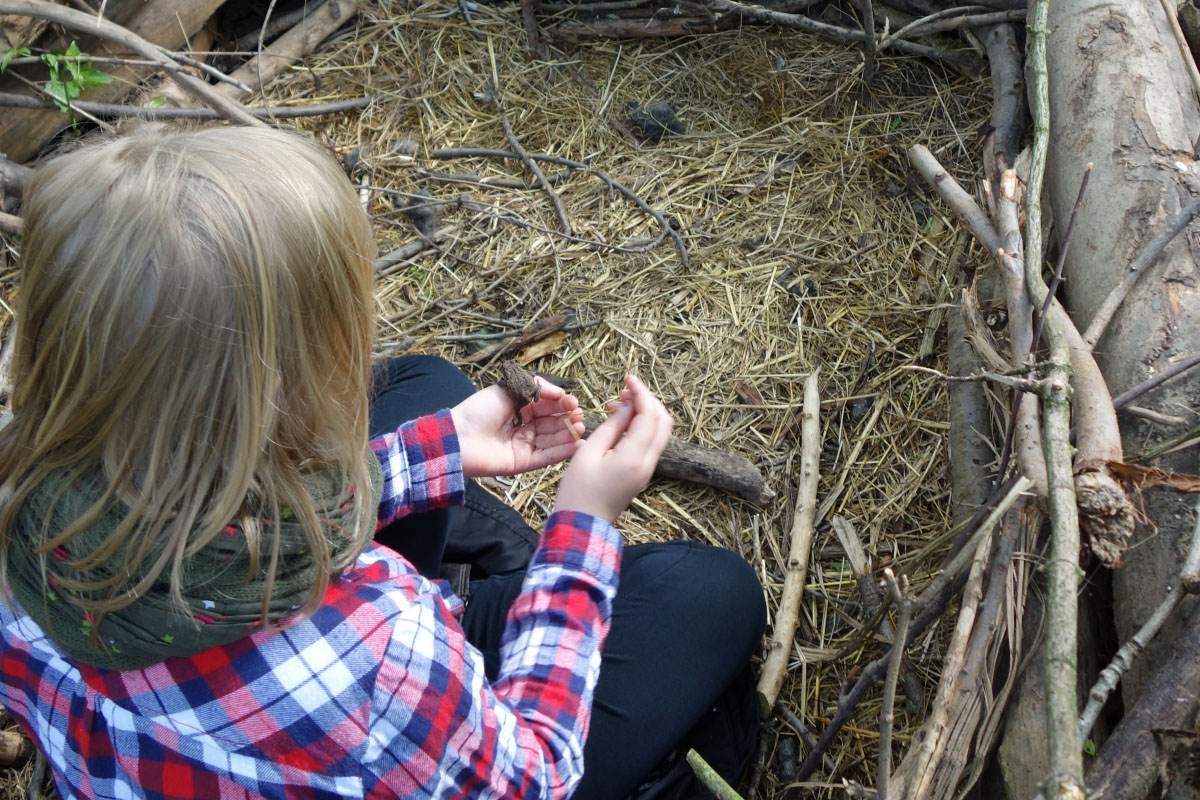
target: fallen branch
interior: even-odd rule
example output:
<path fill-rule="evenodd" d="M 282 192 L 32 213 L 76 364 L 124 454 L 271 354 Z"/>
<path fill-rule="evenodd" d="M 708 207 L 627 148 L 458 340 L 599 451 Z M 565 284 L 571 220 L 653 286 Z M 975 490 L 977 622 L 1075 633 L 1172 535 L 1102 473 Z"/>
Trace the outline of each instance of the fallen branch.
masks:
<path fill-rule="evenodd" d="M 783 718 L 784 722 L 795 730 L 797 734 L 810 750 L 814 750 L 818 743 L 816 738 L 808 727 L 781 701 L 777 701 L 775 708 L 776 712 Z M 837 766 L 827 754 L 822 760 L 822 768 L 831 775 Z"/>
<path fill-rule="evenodd" d="M 1194 592 L 1200 590 L 1200 506 L 1197 510 L 1197 523 L 1194 529 L 1188 555 L 1180 575 L 1180 581 L 1170 586 L 1163 601 L 1137 632 L 1121 647 L 1101 673 L 1089 692 L 1087 704 L 1079 718 L 1079 728 L 1081 740 L 1088 736 L 1109 696 L 1119 683 L 1122 677 L 1176 609 L 1185 592 Z"/>
<path fill-rule="evenodd" d="M 172 80 L 179 84 L 193 97 L 215 109 L 224 118 L 250 126 L 259 126 L 264 124 L 251 115 L 240 105 L 212 86 L 183 71 L 175 71 L 175 62 L 159 47 L 111 21 L 41 0 L 0 0 L 0 14 L 15 14 L 49 21 L 80 32 L 96 34 L 125 47 L 162 66 Z"/>
<path fill-rule="evenodd" d="M 0 732 L 0 767 L 10 768 L 23 766 L 34 754 L 35 748 L 31 740 L 19 729 L 15 728 Z"/>
<path fill-rule="evenodd" d="M 536 162 L 525 150 L 512 127 L 503 108 L 497 86 L 493 86 L 484 92 L 483 99 L 495 105 L 506 138 L 525 166 L 533 175 L 550 200 L 559 218 L 563 235 L 573 236 L 572 227 L 561 202 L 552 185 Z M 532 30 L 526 32 L 530 37 L 531 48 L 541 41 L 536 32 L 536 21 Z M 523 9 L 528 5 L 527 0 L 521 0 Z M 533 19 L 532 10 L 529 10 L 529 19 Z"/>
<path fill-rule="evenodd" d="M 463 359 L 464 363 L 475 363 L 490 362 L 513 350 L 541 340 L 565 327 L 568 321 L 567 313 L 561 313 L 547 319 L 527 325 L 519 334 L 483 348 Z"/>
<path fill-rule="evenodd" d="M 1071 358 L 1065 332 L 1058 317 L 1048 314 L 1045 325 L 1051 364 L 1045 377 L 1046 387 L 1042 395 L 1042 430 L 1048 482 L 1051 549 L 1047 566 L 1047 631 L 1045 647 L 1045 683 L 1050 774 L 1045 778 L 1044 795 L 1059 800 L 1084 800 L 1082 742 L 1079 737 L 1076 700 L 1079 560 L 1079 518 L 1071 460 L 1070 429 L 1070 380 Z M 1051 299 L 1041 273 L 1043 256 L 1041 198 L 1050 131 L 1046 50 L 1048 0 L 1033 0 L 1029 14 L 1027 71 L 1030 76 L 1029 99 L 1034 135 L 1026 201 L 1024 271 L 1030 302 L 1039 307 Z"/>
<path fill-rule="evenodd" d="M 862 546 L 858 533 L 852 524 L 843 517 L 836 515 L 829 521 L 851 567 L 863 606 L 863 616 L 867 619 L 873 619 L 883 606 L 879 585 L 873 577 L 871 561 Z M 906 655 L 901 676 L 906 697 L 917 707 L 923 706 L 923 687 Z M 889 645 L 896 641 L 896 631 L 889 618 L 885 615 L 880 618 L 879 632 Z"/>
<path fill-rule="evenodd" d="M 225 97 L 240 99 L 254 93 L 261 92 L 264 86 L 277 77 L 286 69 L 313 52 L 320 43 L 330 36 L 358 12 L 359 0 L 338 0 L 325 4 L 310 13 L 273 43 L 240 67 L 228 77 L 244 86 L 240 87 L 226 84 L 216 88 Z"/>
<path fill-rule="evenodd" d="M 1165 777 L 1162 796 L 1168 796 L 1172 776 L 1162 774 L 1164 757 L 1159 739 L 1164 731 L 1195 731 L 1200 696 L 1195 688 L 1200 685 L 1200 603 L 1183 622 L 1167 656 L 1148 678 L 1142 693 L 1114 730 L 1097 755 L 1087 776 L 1092 796 L 1098 798 L 1147 798 L 1155 781 Z"/>
<path fill-rule="evenodd" d="M 689 749 L 686 755 L 686 760 L 702 784 L 719 800 L 744 800 L 741 796 L 711 767 L 695 749 Z"/>
<path fill-rule="evenodd" d="M 995 227 L 975 201 L 944 169 L 928 149 L 921 145 L 914 145 L 908 149 L 909 160 L 927 182 L 934 188 L 960 220 L 992 254 L 1004 248 L 1004 244 Z"/>
<path fill-rule="evenodd" d="M 914 20 L 906 24 L 880 42 L 879 49 L 884 49 L 896 41 L 903 40 L 907 36 L 924 36 L 955 31 L 970 27 L 983 27 L 1025 20 L 1025 12 L 1021 10 L 998 11 L 979 14 L 971 13 L 971 7 L 960 7 L 942 10 Z"/>
<path fill-rule="evenodd" d="M 814 369 L 807 378 L 804 385 L 799 484 L 790 535 L 790 547 L 780 604 L 775 617 L 773 635 L 757 686 L 762 713 L 766 716 L 774 706 L 785 677 L 799 617 L 800 604 L 806 579 L 817 505 L 816 499 L 819 476 L 819 457 L 822 444 L 819 419 L 820 403 L 818 380 L 819 369 Z"/>
<path fill-rule="evenodd" d="M 764 505 L 775 497 L 775 493 L 767 484 L 762 474 L 745 456 L 681 441 L 675 437 L 671 437 L 654 471 L 654 478 L 686 481 L 727 491 L 757 505 Z M 589 435 L 604 419 L 596 415 L 587 415 L 584 420 L 586 430 Z"/>
<path fill-rule="evenodd" d="M 135 118 L 149 120 L 163 120 L 182 119 L 211 120 L 224 118 L 219 112 L 206 108 L 183 108 L 136 106 L 91 102 L 74 100 L 71 105 L 75 108 L 100 118 Z M 297 118 L 339 113 L 365 108 L 380 96 L 374 95 L 338 101 L 300 106 L 261 108 L 244 108 L 248 113 L 258 118 Z M 12 107 L 30 109 L 53 109 L 58 107 L 53 103 L 18 94 L 0 92 L 0 107 Z M 0 164 L 0 173 L 7 173 L 6 165 Z"/>
<path fill-rule="evenodd" d="M 690 266 L 685 244 L 679 234 L 666 219 L 663 214 L 650 206 L 629 188 L 586 163 L 550 155 L 530 153 L 529 158 L 571 168 L 589 171 L 612 189 L 623 195 L 659 224 L 662 233 L 656 238 L 638 248 L 626 247 L 625 252 L 648 252 L 666 237 L 670 237 L 676 245 L 684 270 Z M 436 159 L 452 159 L 468 157 L 501 158 L 520 160 L 520 154 L 509 151 L 479 148 L 450 148 L 431 151 L 429 157 Z"/>
<path fill-rule="evenodd" d="M 813 19 L 804 15 L 779 12 L 759 6 L 724 0 L 703 0 L 703 4 L 714 13 L 775 24 L 784 27 L 795 29 L 843 43 L 863 43 L 867 38 L 865 31 L 848 29 Z M 903 53 L 948 61 L 977 69 L 983 67 L 980 59 L 971 51 L 950 51 L 903 40 L 895 40 L 888 43 L 891 48 Z"/>
<path fill-rule="evenodd" d="M 904 654 L 914 605 L 908 598 L 908 580 L 904 575 L 898 583 L 891 569 L 887 568 L 884 572 L 885 580 L 894 603 L 898 609 L 896 644 L 892 647 L 888 663 L 880 719 L 879 760 L 877 786 L 878 797 L 885 799 L 889 797 L 889 787 L 891 776 L 891 743 L 894 720 L 895 691 Z"/>
<path fill-rule="evenodd" d="M 1094 347 L 1104 333 L 1116 312 L 1137 280 L 1158 258 L 1169 243 L 1188 226 L 1200 211 L 1200 199 L 1185 207 L 1154 237 L 1130 264 L 1126 273 L 1098 308 L 1082 338 L 1089 349 Z"/>
<path fill-rule="evenodd" d="M 962 574 L 973 558 L 981 537 L 989 536 L 1000 519 L 1032 485 L 1028 478 L 1021 476 L 1009 483 L 996 503 L 973 530 L 967 531 L 968 539 L 915 602 L 915 613 L 906 642 L 897 641 L 893 646 L 907 647 L 927 626 L 941 615 L 960 583 L 966 579 Z M 852 717 L 854 710 L 870 688 L 883 677 L 890 658 L 890 650 L 866 666 L 852 688 L 841 695 L 834 715 L 818 743 L 797 771 L 797 781 L 807 781 L 822 762 L 824 755 L 841 729 Z M 787 789 L 784 798 L 795 798 L 797 793 Z"/>

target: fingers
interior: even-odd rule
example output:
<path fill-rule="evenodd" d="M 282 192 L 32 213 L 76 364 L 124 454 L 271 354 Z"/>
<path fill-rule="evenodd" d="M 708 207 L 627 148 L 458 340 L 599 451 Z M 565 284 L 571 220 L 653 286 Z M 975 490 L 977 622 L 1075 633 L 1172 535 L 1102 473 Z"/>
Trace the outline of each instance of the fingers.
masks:
<path fill-rule="evenodd" d="M 594 430 L 587 440 L 589 444 L 603 451 L 611 450 L 622 438 L 634 417 L 634 408 L 632 402 L 626 401 L 619 406 L 611 416 Z"/>
<path fill-rule="evenodd" d="M 673 421 L 663 404 L 653 395 L 645 384 L 633 375 L 628 375 L 625 380 L 632 398 L 625 403 L 632 403 L 634 411 L 633 419 L 620 446 L 642 452 L 656 460 L 669 439 Z"/>

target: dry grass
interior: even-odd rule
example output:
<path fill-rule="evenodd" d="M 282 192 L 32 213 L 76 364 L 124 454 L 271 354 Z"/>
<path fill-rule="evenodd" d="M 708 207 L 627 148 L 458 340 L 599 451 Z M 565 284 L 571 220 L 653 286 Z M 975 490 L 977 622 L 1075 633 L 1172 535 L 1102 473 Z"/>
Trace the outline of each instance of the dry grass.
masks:
<path fill-rule="evenodd" d="M 966 241 L 927 204 L 923 188 L 909 178 L 903 150 L 912 143 L 925 143 L 962 180 L 976 174 L 977 134 L 990 101 L 986 80 L 907 58 L 881 58 L 871 105 L 862 100 L 860 52 L 795 33 L 755 28 L 676 41 L 645 43 L 602 41 L 578 47 L 555 64 L 527 61 L 518 6 L 482 6 L 469 27 L 459 16 L 433 18 L 454 4 L 433 2 L 413 8 L 383 2 L 267 90 L 271 103 L 324 101 L 377 92 L 384 97 L 362 114 L 302 123 L 342 155 L 359 148 L 358 176 L 385 251 L 416 237 L 393 201 L 425 189 L 439 201 L 444 222 L 459 226 L 449 239 L 379 280 L 380 352 L 435 352 L 461 362 L 465 345 L 433 338 L 502 328 L 480 316 L 525 323 L 568 311 L 580 322 L 598 321 L 522 358 L 540 371 L 574 379 L 584 407 L 600 410 L 626 372 L 636 372 L 669 403 L 681 438 L 743 453 L 761 466 L 780 499 L 765 510 L 710 490 L 672 483 L 653 485 L 620 520 L 630 543 L 687 537 L 735 549 L 756 566 L 773 610 L 781 587 L 799 449 L 788 422 L 799 409 L 803 377 L 822 366 L 821 499 L 856 526 L 879 567 L 889 562 L 922 589 L 948 544 L 947 407 L 943 384 L 910 365 L 943 365 L 942 316 Z M 427 155 L 439 147 L 509 148 L 494 107 L 476 98 L 494 78 L 513 127 L 527 150 L 590 162 L 675 221 L 688 250 L 687 269 L 669 238 L 644 254 L 624 252 L 559 237 L 557 216 L 542 190 L 497 188 L 430 177 L 431 172 L 528 179 L 519 161 L 481 158 L 436 161 Z M 831 715 L 840 685 L 879 652 L 877 644 L 840 653 L 863 620 L 849 567 L 827 522 L 818 528 L 792 670 L 784 687 L 785 700 L 818 735 Z M 574 172 L 556 185 L 577 237 L 615 245 L 635 244 L 658 235 L 655 221 L 586 172 Z M 841 777 L 874 785 L 880 693 L 871 693 L 831 752 Z M 669 102 L 690 131 L 657 143 L 636 141 L 623 124 L 625 103 Z M 551 507 L 558 470 L 492 485 L 536 525 Z M 912 655 L 931 694 L 937 679 L 944 624 L 923 636 Z M 897 710 L 897 762 L 924 710 L 906 704 Z M 765 413 L 746 408 L 734 390 L 740 380 L 762 393 Z M 468 368 L 478 384 L 495 379 L 492 370 Z M 779 796 L 778 779 L 766 776 L 767 797 Z"/>

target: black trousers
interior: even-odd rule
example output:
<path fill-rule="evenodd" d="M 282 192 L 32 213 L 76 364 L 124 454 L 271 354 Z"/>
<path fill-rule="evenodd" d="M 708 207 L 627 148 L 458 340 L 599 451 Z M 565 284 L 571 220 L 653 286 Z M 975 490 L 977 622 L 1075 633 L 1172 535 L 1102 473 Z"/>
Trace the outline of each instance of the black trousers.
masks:
<path fill-rule="evenodd" d="M 681 759 L 692 746 L 730 782 L 734 782 L 755 748 L 759 715 L 749 661 L 760 645 L 766 614 L 762 591 L 750 566 L 734 552 L 687 541 L 627 547 L 624 554 L 610 633 L 604 645 L 589 734 L 584 751 L 585 774 L 573 800 L 622 800 L 628 797 L 681 800 L 712 797 L 693 778 Z M 465 507 L 407 517 L 379 532 L 377 540 L 406 556 L 423 574 L 436 578 L 440 563 L 456 554 L 484 564 L 488 577 L 473 582 L 462 624 L 469 641 L 483 652 L 488 677 L 497 678 L 499 645 L 508 610 L 522 587 L 524 562 L 504 570 L 511 560 L 528 559 L 538 538 L 517 512 L 475 485 Z M 415 356 L 391 360 L 377 369 L 371 422 L 372 436 L 396 428 L 405 420 L 454 405 L 475 390 L 468 379 L 448 362 L 435 357 Z"/>

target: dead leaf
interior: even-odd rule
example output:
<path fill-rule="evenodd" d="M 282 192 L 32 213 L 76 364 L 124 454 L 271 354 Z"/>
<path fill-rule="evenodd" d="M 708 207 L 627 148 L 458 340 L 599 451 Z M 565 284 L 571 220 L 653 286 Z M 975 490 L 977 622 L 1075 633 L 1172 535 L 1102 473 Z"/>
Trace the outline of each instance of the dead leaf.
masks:
<path fill-rule="evenodd" d="M 1167 488 L 1182 493 L 1200 493 L 1200 476 L 1182 473 L 1177 473 L 1145 466 L 1113 461 L 1106 461 L 1102 465 L 1094 462 L 1083 463 L 1076 469 L 1076 473 L 1094 470 L 1098 468 L 1106 470 L 1115 478 L 1128 486 L 1134 486 L 1141 490 L 1156 488 Z"/>
<path fill-rule="evenodd" d="M 568 334 L 564 331 L 559 331 L 525 348 L 515 359 L 521 366 L 527 366 L 534 361 L 544 356 L 551 354 L 566 341 Z"/>

